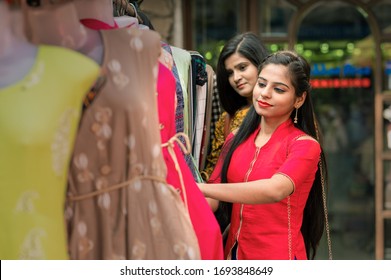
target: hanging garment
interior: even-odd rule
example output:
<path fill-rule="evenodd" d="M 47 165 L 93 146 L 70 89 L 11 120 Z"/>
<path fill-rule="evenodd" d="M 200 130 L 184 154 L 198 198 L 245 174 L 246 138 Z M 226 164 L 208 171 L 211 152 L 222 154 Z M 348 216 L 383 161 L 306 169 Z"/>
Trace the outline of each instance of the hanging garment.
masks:
<path fill-rule="evenodd" d="M 185 119 L 189 120 L 184 114 L 185 107 L 185 102 L 190 96 L 184 96 L 184 92 L 188 92 L 187 90 L 183 91 L 182 84 L 181 75 L 179 71 L 182 67 L 182 64 L 179 68 L 176 64 L 175 59 L 173 59 L 173 64 L 171 70 L 174 76 L 176 85 L 176 99 L 177 104 L 175 109 L 176 111 L 175 117 L 176 133 L 180 133 L 185 131 Z M 186 162 L 192 173 L 193 177 L 196 181 L 200 176 L 197 174 L 199 173 L 195 163 L 194 159 L 191 154 L 183 154 Z M 165 42 L 161 42 L 161 47 L 173 57 L 173 53 L 171 45 Z M 185 144 L 184 139 L 180 138 L 183 144 Z M 193 112 L 188 112 L 190 116 Z M 192 137 L 187 134 L 190 138 Z"/>
<path fill-rule="evenodd" d="M 0 259 L 68 259 L 64 219 L 65 191 L 69 162 L 80 116 L 82 100 L 100 73 L 98 65 L 92 60 L 72 50 L 51 46 L 39 46 L 35 64 L 28 75 L 21 81 L 5 88 L 0 89 L 0 241 Z"/>
<path fill-rule="evenodd" d="M 186 135 L 190 135 L 189 119 L 190 115 L 189 106 L 189 88 L 191 77 L 190 78 L 191 60 L 191 56 L 188 51 L 178 47 L 170 46 L 172 52 L 172 56 L 176 65 L 178 73 L 178 77 L 181 84 L 183 100 L 183 118 L 184 122 L 183 127 L 183 131 Z"/>
<path fill-rule="evenodd" d="M 178 190 L 190 215 L 191 221 L 198 239 L 202 259 L 223 259 L 223 248 L 222 239 L 219 226 L 210 207 L 197 185 L 189 168 L 186 163 L 182 153 L 181 148 L 185 150 L 189 149 L 190 147 L 183 146 L 182 142 L 179 138 L 185 136 L 182 134 L 176 134 L 175 127 L 175 79 L 171 71 L 162 64 L 159 64 L 159 72 L 157 89 L 158 93 L 158 106 L 159 112 L 160 132 L 163 145 L 163 153 L 167 168 L 167 182 Z"/>
<path fill-rule="evenodd" d="M 207 64 L 206 69 L 208 79 L 207 84 L 207 91 L 205 111 L 205 118 L 203 126 L 202 137 L 201 142 L 199 170 L 204 170 L 206 163 L 206 158 L 209 153 L 211 145 L 210 139 L 211 137 L 212 115 L 212 103 L 214 87 L 215 81 L 214 82 L 215 77 L 215 73 L 212 67 Z"/>
<path fill-rule="evenodd" d="M 200 259 L 198 243 L 187 212 L 177 192 L 166 183 L 166 168 L 162 153 L 158 122 L 156 95 L 157 62 L 160 50 L 160 35 L 154 31 L 132 28 L 101 31 L 104 44 L 105 55 L 102 67 L 106 79 L 92 103 L 84 111 L 76 141 L 70 169 L 67 213 L 69 236 L 69 249 L 71 259 Z"/>

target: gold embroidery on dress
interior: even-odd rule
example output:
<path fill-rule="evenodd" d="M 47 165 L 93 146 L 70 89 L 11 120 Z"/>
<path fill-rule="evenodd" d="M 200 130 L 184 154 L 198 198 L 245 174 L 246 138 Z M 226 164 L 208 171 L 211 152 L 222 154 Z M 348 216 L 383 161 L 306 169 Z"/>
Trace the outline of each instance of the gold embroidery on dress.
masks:
<path fill-rule="evenodd" d="M 77 225 L 77 230 L 80 237 L 79 236 L 78 243 L 78 250 L 80 254 L 81 259 L 86 259 L 88 255 L 88 252 L 92 250 L 94 246 L 93 242 L 87 236 L 87 226 L 84 221 L 80 221 Z"/>
<path fill-rule="evenodd" d="M 189 253 L 188 251 L 189 249 L 188 245 L 182 242 L 177 242 L 174 246 L 174 252 L 178 257 L 178 259 L 184 259 L 185 256 L 190 254 Z"/>
<path fill-rule="evenodd" d="M 88 158 L 86 154 L 82 153 L 76 155 L 73 160 L 74 164 L 78 170 L 77 179 L 80 183 L 83 183 L 91 181 L 93 178 L 94 180 L 94 174 L 88 170 Z"/>
<path fill-rule="evenodd" d="M 132 49 L 137 51 L 138 52 L 142 51 L 144 47 L 143 41 L 138 37 L 134 37 L 130 39 L 129 45 Z"/>
<path fill-rule="evenodd" d="M 131 259 L 136 260 L 140 260 L 145 258 L 146 252 L 147 251 L 146 248 L 147 247 L 146 244 L 137 239 L 134 242 L 134 244 L 131 251 Z"/>
<path fill-rule="evenodd" d="M 110 108 L 106 107 L 107 108 L 99 108 L 99 110 L 95 113 L 94 118 L 96 122 L 92 125 L 91 129 L 97 138 L 97 146 L 99 150 L 105 150 L 106 148 L 106 144 L 105 146 L 106 141 L 110 139 L 112 135 L 112 130 L 109 124 L 111 120 L 113 113 L 112 115 L 112 111 Z"/>
<path fill-rule="evenodd" d="M 162 224 L 158 216 L 158 207 L 155 201 L 150 201 L 148 204 L 151 217 L 150 222 L 151 227 L 153 236 L 157 236 L 160 235 L 162 232 Z"/>
<path fill-rule="evenodd" d="M 70 151 L 70 147 L 69 138 L 70 140 L 71 127 L 73 120 L 75 120 L 78 115 L 76 109 L 67 109 L 60 118 L 58 126 L 54 135 L 54 138 L 51 145 L 52 161 L 52 166 L 54 173 L 58 176 L 62 176 L 65 167 L 68 161 Z"/>
<path fill-rule="evenodd" d="M 129 83 L 129 78 L 122 72 L 122 68 L 120 62 L 117 60 L 113 59 L 108 63 L 108 67 L 112 74 L 113 78 L 112 78 L 115 85 L 121 90 L 125 88 Z"/>
<path fill-rule="evenodd" d="M 34 201 L 35 200 L 39 198 L 39 193 L 34 191 L 26 191 L 21 194 L 16 204 L 15 211 L 17 213 L 31 213 L 35 212 L 35 208 Z"/>
<path fill-rule="evenodd" d="M 37 69 L 29 76 L 29 80 L 25 83 L 25 87 L 29 88 L 39 83 L 44 72 L 45 65 L 43 62 L 39 62 L 37 66 Z"/>
<path fill-rule="evenodd" d="M 42 239 L 47 236 L 46 232 L 44 229 L 40 228 L 32 228 L 27 234 L 21 246 L 20 252 L 19 253 L 19 257 L 20 259 L 29 260 L 39 260 L 46 259 L 43 248 L 42 243 Z"/>
<path fill-rule="evenodd" d="M 110 194 L 106 192 L 103 192 L 99 195 L 98 196 L 97 201 L 100 208 L 107 210 L 109 210 L 111 205 L 111 199 Z M 99 190 L 104 191 L 109 185 L 107 178 L 103 177 L 98 177 L 95 184 L 96 189 Z"/>

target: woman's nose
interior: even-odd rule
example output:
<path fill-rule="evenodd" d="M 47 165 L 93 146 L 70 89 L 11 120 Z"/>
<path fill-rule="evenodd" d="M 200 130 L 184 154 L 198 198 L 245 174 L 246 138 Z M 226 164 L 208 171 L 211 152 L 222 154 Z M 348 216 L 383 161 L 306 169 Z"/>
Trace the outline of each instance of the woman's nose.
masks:
<path fill-rule="evenodd" d="M 271 94 L 271 90 L 267 87 L 263 87 L 265 88 L 259 88 L 259 95 L 265 98 L 270 98 Z"/>
<path fill-rule="evenodd" d="M 234 75 L 234 81 L 236 82 L 240 80 L 241 78 L 241 74 L 240 73 L 235 71 L 233 75 Z"/>

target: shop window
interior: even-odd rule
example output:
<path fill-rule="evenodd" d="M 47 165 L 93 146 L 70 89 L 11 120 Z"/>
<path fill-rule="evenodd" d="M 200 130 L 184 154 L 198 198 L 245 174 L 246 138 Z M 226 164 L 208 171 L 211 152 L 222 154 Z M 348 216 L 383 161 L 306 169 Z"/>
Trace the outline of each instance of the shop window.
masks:
<path fill-rule="evenodd" d="M 286 1 L 282 0 L 274 1 L 276 0 L 259 0 L 259 10 L 260 14 L 259 19 L 259 29 L 263 37 L 284 37 L 288 35 L 288 30 L 290 21 L 296 10 L 297 9 Z"/>
<path fill-rule="evenodd" d="M 387 260 L 391 260 L 391 238 L 385 238 L 385 254 L 384 259 Z M 391 219 L 386 219 L 384 222 L 384 236 L 388 237 L 391 236 Z"/>
<path fill-rule="evenodd" d="M 381 47 L 383 62 L 383 70 L 382 68 L 384 80 L 383 81 L 383 90 L 389 93 L 391 93 L 391 42 L 381 43 Z"/>
<path fill-rule="evenodd" d="M 237 0 L 233 1 L 229 1 L 228 5 L 226 0 L 216 0 L 212 1 L 206 0 L 195 0 L 193 3 L 193 24 L 194 38 L 193 38 L 196 49 L 203 55 L 207 63 L 214 67 L 216 65 L 218 57 L 222 48 L 227 40 L 236 35 L 239 31 L 239 19 L 240 1 Z"/>
<path fill-rule="evenodd" d="M 383 1 L 375 5 L 374 4 L 373 10 L 381 31 L 384 35 L 385 34 L 391 35 L 391 16 L 390 18 L 391 12 L 391 1 L 387 0 L 389 1 Z"/>
<path fill-rule="evenodd" d="M 384 151 L 387 152 L 387 151 L 391 151 L 391 102 L 387 99 L 386 99 L 383 104 L 383 119 L 384 117 L 383 126 L 383 133 L 384 137 L 383 142 Z M 388 173 L 390 183 L 391 185 L 391 168 L 387 168 L 389 169 L 385 171 L 386 176 Z"/>
<path fill-rule="evenodd" d="M 352 8 L 351 4 L 340 2 L 332 1 L 325 5 L 321 5 L 311 10 L 305 17 L 300 26 L 300 30 L 298 36 L 298 40 L 305 40 L 317 38 L 325 40 L 345 40 L 343 39 L 357 40 L 362 39 L 370 34 L 369 26 L 364 15 L 360 13 L 359 9 Z"/>
<path fill-rule="evenodd" d="M 389 160 L 384 162 L 384 187 L 385 185 L 384 192 L 384 202 L 383 209 L 391 210 L 391 163 Z"/>
<path fill-rule="evenodd" d="M 334 259 L 372 259 L 374 252 L 374 190 L 375 186 L 374 153 L 374 78 L 374 44 L 368 23 L 362 11 L 353 5 L 342 1 L 321 1 L 324 3 L 315 5 L 306 11 L 301 20 L 297 34 L 296 50 L 310 61 L 312 71 L 311 75 L 312 95 L 315 109 L 317 113 L 323 138 L 323 148 L 327 159 L 329 184 L 328 201 L 328 211 L 333 243 Z M 321 250 L 317 258 L 322 259 L 327 258 L 327 250 Z"/>
<path fill-rule="evenodd" d="M 288 44 L 287 42 L 285 43 L 265 43 L 266 48 L 268 49 L 269 53 L 272 53 L 277 51 L 284 50 L 288 49 Z"/>

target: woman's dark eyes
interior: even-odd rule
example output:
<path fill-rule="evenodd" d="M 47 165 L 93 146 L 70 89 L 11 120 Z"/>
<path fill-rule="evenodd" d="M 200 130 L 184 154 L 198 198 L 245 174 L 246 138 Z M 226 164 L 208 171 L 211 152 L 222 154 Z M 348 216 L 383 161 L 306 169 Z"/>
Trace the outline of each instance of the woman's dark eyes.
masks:
<path fill-rule="evenodd" d="M 283 89 L 276 87 L 272 88 L 275 89 L 273 90 L 279 93 L 283 93 L 284 91 Z M 262 88 L 266 87 L 266 83 L 259 82 L 258 85 L 261 89 Z"/>

